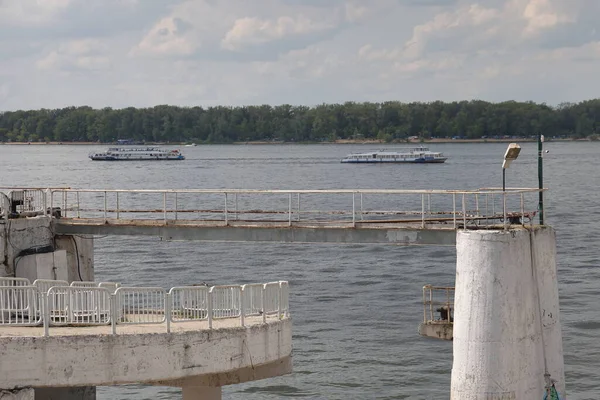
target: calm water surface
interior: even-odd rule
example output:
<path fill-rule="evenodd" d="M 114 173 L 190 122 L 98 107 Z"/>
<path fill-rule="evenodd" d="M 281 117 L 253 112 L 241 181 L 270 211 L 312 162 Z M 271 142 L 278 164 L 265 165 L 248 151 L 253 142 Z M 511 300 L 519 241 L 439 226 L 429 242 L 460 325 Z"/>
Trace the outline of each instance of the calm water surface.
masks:
<path fill-rule="evenodd" d="M 294 324 L 294 374 L 287 376 L 223 388 L 224 399 L 274 399 L 292 397 L 310 399 L 449 399 L 452 344 L 418 337 L 417 328 L 422 318 L 421 289 L 425 283 L 454 286 L 455 254 L 454 247 L 404 247 L 369 245 L 308 245 L 236 243 L 167 242 L 157 238 L 103 237 L 95 241 L 95 273 L 97 279 L 169 287 L 192 281 L 223 283 L 241 283 L 281 279 L 291 281 L 290 305 Z M 86 154 L 99 146 L 0 146 L 0 186 L 67 186 L 83 188 L 223 188 L 308 189 L 376 188 L 387 189 L 471 189 L 501 185 L 501 159 L 507 144 L 438 144 L 431 149 L 444 152 L 451 158 L 443 165 L 341 165 L 338 160 L 349 152 L 373 149 L 365 145 L 279 145 L 201 146 L 182 149 L 187 158 L 184 162 L 103 163 L 90 161 Z M 600 143 L 546 143 L 545 174 L 547 222 L 557 230 L 559 275 L 567 389 L 571 400 L 595 399 L 600 378 L 600 314 L 597 301 L 600 291 L 598 219 L 600 208 L 597 192 L 600 185 Z M 536 144 L 525 143 L 519 159 L 507 171 L 508 187 L 537 187 Z M 168 399 L 181 397 L 177 389 L 130 385 L 121 387 L 98 388 L 98 399 Z"/>

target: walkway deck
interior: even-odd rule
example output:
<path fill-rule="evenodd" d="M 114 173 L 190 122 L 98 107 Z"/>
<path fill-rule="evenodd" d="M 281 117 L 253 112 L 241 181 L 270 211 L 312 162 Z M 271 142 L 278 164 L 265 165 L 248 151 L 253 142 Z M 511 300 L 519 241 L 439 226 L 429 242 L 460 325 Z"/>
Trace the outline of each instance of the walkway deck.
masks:
<path fill-rule="evenodd" d="M 513 224 L 532 224 L 536 214 L 538 189 L 528 188 L 500 190 L 494 188 L 465 191 L 453 190 L 386 190 L 364 189 L 322 190 L 248 190 L 226 189 L 164 190 L 61 189 L 32 189 L 12 190 L 5 201 L 4 218 L 9 218 L 10 197 L 17 197 L 16 215 L 27 216 L 43 214 L 52 217 L 55 232 L 59 234 L 102 235 L 142 235 L 159 236 L 167 240 L 238 241 L 292 242 L 297 243 L 357 243 L 454 245 L 457 229 L 480 229 L 504 227 Z"/>

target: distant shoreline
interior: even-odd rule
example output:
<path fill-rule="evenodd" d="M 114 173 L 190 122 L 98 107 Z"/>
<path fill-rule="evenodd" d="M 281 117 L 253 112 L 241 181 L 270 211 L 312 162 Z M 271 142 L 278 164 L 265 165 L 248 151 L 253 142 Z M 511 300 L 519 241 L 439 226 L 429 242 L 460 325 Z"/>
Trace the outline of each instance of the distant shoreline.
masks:
<path fill-rule="evenodd" d="M 320 142 L 295 142 L 273 141 L 239 141 L 226 144 L 239 145 L 269 145 L 292 144 L 321 144 L 325 145 L 330 144 L 407 144 L 416 145 L 426 143 L 499 143 L 522 142 L 537 142 L 537 139 L 530 138 L 494 139 L 490 138 L 482 139 L 458 139 L 437 138 L 433 139 L 386 142 L 382 140 L 372 139 L 339 139 L 334 141 Z M 112 143 L 84 142 L 68 142 L 0 142 L 0 146 L 5 145 L 68 145 L 91 146 L 134 146 L 132 145 L 119 145 Z M 577 139 L 567 138 L 565 139 L 546 139 L 546 142 L 570 142 L 595 141 L 589 138 Z M 137 144 L 140 146 L 186 146 L 185 142 L 181 143 L 153 143 Z M 221 144 L 219 143 L 199 144 L 197 146 Z"/>

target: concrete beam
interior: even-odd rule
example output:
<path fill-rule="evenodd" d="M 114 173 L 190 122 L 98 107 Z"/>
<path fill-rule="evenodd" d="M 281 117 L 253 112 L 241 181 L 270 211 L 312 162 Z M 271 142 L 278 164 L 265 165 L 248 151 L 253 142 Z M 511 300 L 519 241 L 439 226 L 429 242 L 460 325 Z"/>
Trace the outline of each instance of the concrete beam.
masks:
<path fill-rule="evenodd" d="M 219 226 L 209 225 L 157 224 L 155 220 L 153 224 L 121 224 L 75 223 L 65 219 L 55 220 L 54 227 L 56 233 L 66 235 L 121 235 L 144 236 L 157 236 L 167 240 L 182 240 L 248 242 L 318 243 L 363 243 L 405 245 L 446 245 L 453 246 L 456 242 L 456 231 L 450 228 L 424 229 L 398 224 L 394 226 L 386 225 L 359 225 L 354 228 L 347 226 L 299 226 L 285 227 L 266 224 Z"/>

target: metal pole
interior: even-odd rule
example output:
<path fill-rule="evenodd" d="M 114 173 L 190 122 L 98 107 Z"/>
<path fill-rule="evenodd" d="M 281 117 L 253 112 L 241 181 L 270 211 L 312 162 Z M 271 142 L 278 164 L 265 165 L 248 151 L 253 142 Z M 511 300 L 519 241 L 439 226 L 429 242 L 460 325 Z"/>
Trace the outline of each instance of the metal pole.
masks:
<path fill-rule="evenodd" d="M 504 167 L 502 170 L 502 188 L 503 192 L 506 190 L 505 185 L 505 174 L 506 176 L 505 172 L 506 170 Z"/>
<path fill-rule="evenodd" d="M 292 226 L 292 193 L 289 194 L 288 215 L 288 226 Z"/>
<path fill-rule="evenodd" d="M 538 204 L 539 211 L 539 215 L 540 225 L 544 225 L 544 218 L 543 195 L 543 154 L 542 150 L 543 146 L 542 134 L 540 133 L 538 136 L 538 174 L 539 196 L 539 206 Z"/>

